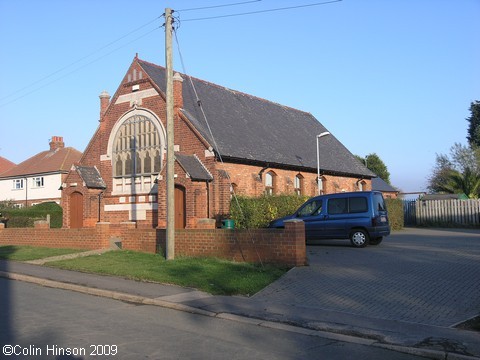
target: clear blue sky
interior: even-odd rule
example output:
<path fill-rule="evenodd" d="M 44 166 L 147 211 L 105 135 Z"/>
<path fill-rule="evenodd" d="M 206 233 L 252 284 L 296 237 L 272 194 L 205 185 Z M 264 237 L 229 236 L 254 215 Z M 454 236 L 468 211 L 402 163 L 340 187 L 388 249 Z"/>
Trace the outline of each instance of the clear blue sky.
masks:
<path fill-rule="evenodd" d="M 187 74 L 311 113 L 353 153 L 362 156 L 376 152 L 390 170 L 392 184 L 404 191 L 423 191 L 438 153 L 447 153 L 455 142 L 466 144 L 468 108 L 473 100 L 480 100 L 480 0 L 347 0 L 310 7 L 198 21 L 187 21 L 193 19 L 316 3 L 320 0 L 265 0 L 227 7 L 185 11 L 192 8 L 238 3 L 243 0 L 195 0 L 188 1 L 126 0 L 0 0 L 0 155 L 18 164 L 48 147 L 49 140 L 53 135 L 63 136 L 67 146 L 84 150 L 98 125 L 99 111 L 99 95 L 104 89 L 113 95 L 137 52 L 142 59 L 164 66 L 164 35 L 162 15 L 166 6 L 173 8 L 182 22 L 177 34 Z M 174 61 L 177 70 L 183 72 L 178 54 L 175 50 Z"/>

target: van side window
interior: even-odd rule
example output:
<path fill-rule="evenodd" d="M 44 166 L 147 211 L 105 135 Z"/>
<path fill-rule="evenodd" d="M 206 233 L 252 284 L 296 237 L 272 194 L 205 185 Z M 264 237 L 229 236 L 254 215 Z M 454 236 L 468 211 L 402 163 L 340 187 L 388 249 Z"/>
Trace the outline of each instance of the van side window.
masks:
<path fill-rule="evenodd" d="M 359 213 L 366 212 L 368 211 L 367 198 L 365 197 L 352 197 L 348 200 L 350 200 L 349 205 L 349 213 Z"/>
<path fill-rule="evenodd" d="M 305 206 L 298 211 L 297 214 L 298 217 L 304 217 L 308 216 L 317 215 L 321 213 L 322 205 L 322 201 L 320 200 L 315 200 L 305 204 Z"/>
<path fill-rule="evenodd" d="M 335 199 L 330 199 L 328 202 L 328 214 L 344 214 L 348 212 L 348 202 L 347 204 L 348 199 L 346 198 L 333 198 Z"/>

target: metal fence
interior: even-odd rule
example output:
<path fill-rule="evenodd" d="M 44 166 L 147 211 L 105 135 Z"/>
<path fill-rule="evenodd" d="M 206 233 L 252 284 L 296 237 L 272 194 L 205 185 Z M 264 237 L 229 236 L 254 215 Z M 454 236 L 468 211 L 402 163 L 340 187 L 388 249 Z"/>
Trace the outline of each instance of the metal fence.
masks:
<path fill-rule="evenodd" d="M 423 226 L 456 226 L 471 227 L 480 226 L 480 200 L 461 200 L 452 199 L 448 200 L 425 200 L 403 201 L 404 215 L 404 221 L 406 226 L 422 225 Z"/>

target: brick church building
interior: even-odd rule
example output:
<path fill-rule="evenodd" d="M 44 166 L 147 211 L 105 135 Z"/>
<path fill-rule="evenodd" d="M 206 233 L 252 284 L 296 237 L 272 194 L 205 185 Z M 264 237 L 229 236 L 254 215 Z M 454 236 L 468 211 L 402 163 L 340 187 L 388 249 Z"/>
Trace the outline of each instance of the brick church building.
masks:
<path fill-rule="evenodd" d="M 371 189 L 371 179 L 376 176 L 362 164 L 331 134 L 318 140 L 320 180 L 317 185 L 317 135 L 327 131 L 311 114 L 201 80 L 176 73 L 174 78 L 175 178 L 175 228 L 196 228 L 201 219 L 220 219 L 228 215 L 232 192 L 242 195 L 255 196 L 286 193 L 312 196 L 317 194 Z M 62 186 L 62 197 L 64 212 L 64 227 L 92 227 L 98 222 L 117 224 L 124 222 L 135 222 L 137 227 L 166 227 L 166 103 L 165 99 L 166 75 L 164 68 L 142 60 L 136 56 L 112 98 L 104 91 L 100 96 L 100 118 L 98 128 L 87 146 L 79 163 L 72 167 Z"/>

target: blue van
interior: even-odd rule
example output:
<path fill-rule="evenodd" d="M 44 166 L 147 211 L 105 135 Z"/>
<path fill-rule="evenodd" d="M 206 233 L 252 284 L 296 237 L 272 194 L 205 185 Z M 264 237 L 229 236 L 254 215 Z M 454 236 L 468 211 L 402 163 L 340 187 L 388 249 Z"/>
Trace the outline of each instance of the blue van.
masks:
<path fill-rule="evenodd" d="M 369 244 L 378 245 L 384 237 L 390 235 L 390 229 L 387 210 L 384 199 L 381 192 L 373 191 L 338 193 L 318 196 L 310 199 L 306 202 L 292 215 L 275 220 L 270 223 L 269 228 L 284 228 L 284 220 L 299 219 L 305 222 L 306 240 L 337 239 L 349 239 L 354 247 L 364 247 Z"/>

